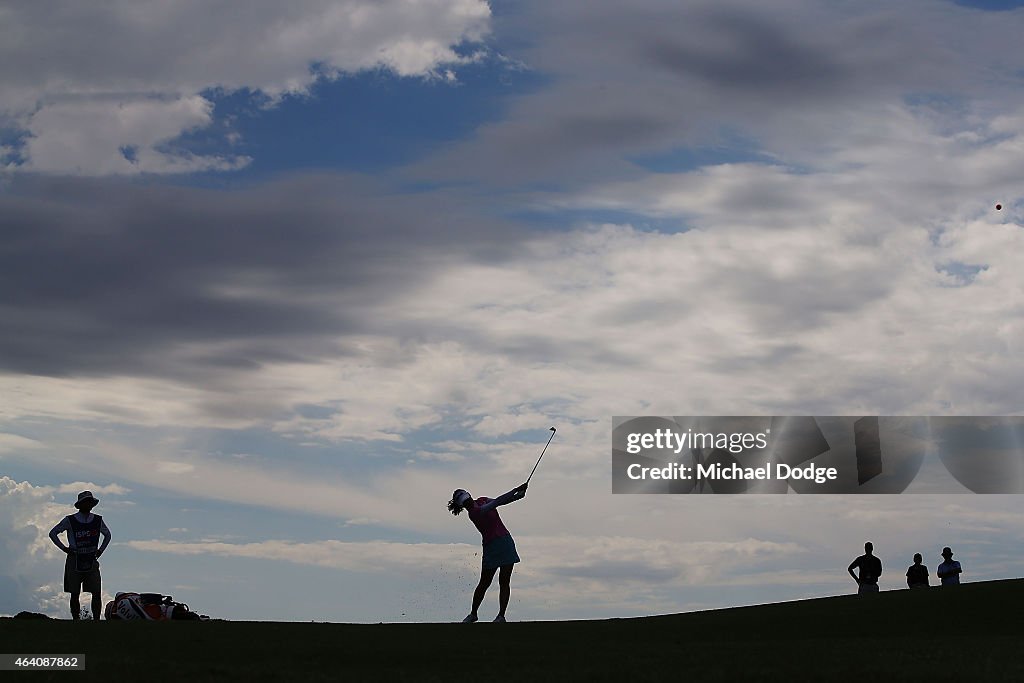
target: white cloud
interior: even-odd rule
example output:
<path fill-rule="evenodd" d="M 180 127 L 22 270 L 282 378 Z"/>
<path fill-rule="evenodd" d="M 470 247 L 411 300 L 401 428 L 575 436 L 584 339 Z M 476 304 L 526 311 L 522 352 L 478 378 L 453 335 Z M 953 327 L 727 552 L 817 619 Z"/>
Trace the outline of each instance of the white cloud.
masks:
<path fill-rule="evenodd" d="M 159 461 L 156 468 L 158 473 L 165 474 L 176 475 L 190 473 L 194 471 L 195 467 L 190 463 L 170 461 Z"/>
<path fill-rule="evenodd" d="M 455 263 L 433 280 L 379 309 L 382 331 L 338 340 L 360 352 L 314 363 L 266 363 L 227 382 L 209 383 L 136 378 L 0 376 L 0 388 L 19 389 L 18 399 L 2 405 L 5 415 L 107 420 L 133 424 L 241 427 L 268 424 L 268 417 L 304 404 L 331 406 L 333 413 L 317 420 L 295 416 L 272 422 L 281 434 L 343 441 L 352 439 L 400 441 L 409 431 L 454 421 L 488 436 L 567 423 L 602 423 L 612 414 L 802 413 L 807 414 L 996 414 L 1014 412 L 1016 388 L 1024 370 L 1012 352 L 1012 342 L 1022 331 L 1012 298 L 1000 294 L 1024 286 L 1014 255 L 1024 248 L 1024 231 L 1007 216 L 999 223 L 987 215 L 944 219 L 941 239 L 934 240 L 925 225 L 874 210 L 867 183 L 854 187 L 845 202 L 851 217 L 833 219 L 829 195 L 818 196 L 822 183 L 802 176 L 787 179 L 793 210 L 769 227 L 764 213 L 710 214 L 716 228 L 669 235 L 610 225 L 536 238 L 520 257 L 493 264 Z M 950 261 L 987 265 L 967 287 L 938 269 Z M 721 182 L 730 186 L 736 179 L 723 171 Z M 701 178 L 702 188 L 714 182 L 714 174 Z M 233 411 L 209 410 L 223 403 Z M 886 231 L 896 221 L 905 229 Z"/>
<path fill-rule="evenodd" d="M 0 433 L 0 454 L 8 452 L 18 452 L 29 449 L 36 449 L 40 448 L 44 445 L 33 439 L 14 434 L 6 433 Z"/>
<path fill-rule="evenodd" d="M 242 157 L 197 156 L 186 152 L 163 151 L 160 147 L 182 133 L 207 126 L 212 120 L 212 103 L 199 95 L 164 98 L 72 99 L 42 106 L 31 118 L 27 127 L 29 135 L 22 154 L 30 161 L 22 168 L 27 170 L 84 175 L 103 175 L 145 173 L 174 173 L 210 170 L 232 170 L 246 165 L 250 159 Z"/>
<path fill-rule="evenodd" d="M 993 215 L 993 205 L 1002 198 L 1004 204 L 1021 196 L 1018 180 L 1024 168 L 1020 152 L 1024 147 L 1024 132 L 1019 117 L 1003 122 L 963 124 L 981 133 L 977 140 L 963 141 L 963 127 L 951 131 L 910 107 L 886 106 L 860 112 L 856 124 L 831 136 L 832 150 L 820 150 L 811 168 L 751 163 L 720 164 L 682 173 L 647 174 L 638 180 L 597 184 L 578 193 L 554 198 L 551 204 L 565 208 L 625 210 L 647 216 L 678 219 L 681 225 L 710 229 L 744 227 L 776 230 L 809 226 L 830 231 L 855 230 L 862 238 L 870 232 L 880 234 L 959 223 L 985 215 L 990 223 L 1012 219 L 1016 214 Z M 776 152 L 785 158 L 791 150 L 782 148 Z"/>
<path fill-rule="evenodd" d="M 961 116 L 886 99 L 868 99 L 847 111 L 809 107 L 802 116 L 829 127 L 828 145 L 814 147 L 813 167 L 787 167 L 788 158 L 806 161 L 803 148 L 790 139 L 767 137 L 778 165 L 741 163 L 712 166 L 685 173 L 632 174 L 634 181 L 597 181 L 567 195 L 538 199 L 534 207 L 583 210 L 620 209 L 696 229 L 680 234 L 651 233 L 627 224 L 587 226 L 534 238 L 515 256 L 481 263 L 451 260 L 435 279 L 362 312 L 366 328 L 336 340 L 346 355 L 310 364 L 266 362 L 227 381 L 176 381 L 125 377 L 0 377 L 0 395 L 19 397 L 0 408 L 9 417 L 26 415 L 145 424 L 241 428 L 273 422 L 278 433 L 337 440 L 400 440 L 413 430 L 454 422 L 487 437 L 561 420 L 583 423 L 629 412 L 807 412 L 994 413 L 1014 410 L 1014 388 L 1024 371 L 1012 354 L 1012 341 L 1022 330 L 1010 298 L 999 294 L 1022 285 L 1013 258 L 1022 245 L 1021 217 L 1016 208 L 1024 135 L 1019 112 L 986 117 L 983 108 Z M 329 418 L 280 417 L 300 404 L 330 406 Z M 218 350 L 199 342 L 179 345 L 183 357 Z M 949 271 L 949 265 L 988 266 L 972 278 Z M 992 196 L 1008 206 L 996 217 L 991 210 Z M 778 130 L 803 130 L 803 118 Z M 421 265 L 412 257 L 404 266 L 413 271 Z"/>
<path fill-rule="evenodd" d="M 348 527 L 353 526 L 372 526 L 380 524 L 382 520 L 370 517 L 355 517 L 345 521 L 344 526 Z"/>
<path fill-rule="evenodd" d="M 0 476 L 0 613 L 12 614 L 23 610 L 44 611 L 50 614 L 66 614 L 66 600 L 61 598 L 63 570 L 63 555 L 50 541 L 47 535 L 51 527 L 67 514 L 67 508 L 52 501 L 52 489 L 48 487 L 36 487 L 27 482 L 18 482 L 6 476 Z"/>
<path fill-rule="evenodd" d="M 169 491 L 193 498 L 231 502 L 316 515 L 368 521 L 371 516 L 375 523 L 390 529 L 433 531 L 443 528 L 446 521 L 442 505 L 452 488 L 446 475 L 423 468 L 408 466 L 396 469 L 374 470 L 359 479 L 335 473 L 318 476 L 289 470 L 287 464 L 265 462 L 255 465 L 233 459 L 225 460 L 196 454 L 187 462 L 180 460 L 181 441 L 169 439 L 136 448 L 117 441 L 100 441 L 78 452 L 87 454 L 89 467 L 99 471 L 117 472 L 119 479 Z M 402 495 L 402 505 L 391 503 L 399 492 L 419 489 L 424 495 L 412 497 Z M 61 452 L 71 448 L 59 444 L 55 448 Z"/>
<path fill-rule="evenodd" d="M 91 491 L 95 496 L 104 495 L 109 495 L 120 496 L 128 494 L 131 490 L 117 483 L 112 483 L 107 485 L 103 485 L 87 482 L 78 481 L 64 484 L 53 488 L 56 492 L 64 494 L 76 494 L 82 491 L 87 490 Z"/>
<path fill-rule="evenodd" d="M 246 158 L 193 155 L 166 149 L 165 144 L 184 132 L 210 124 L 211 104 L 200 95 L 207 89 L 251 89 L 275 98 L 288 93 L 303 93 L 319 77 L 331 77 L 379 67 L 403 76 L 447 76 L 445 66 L 468 60 L 453 49 L 461 43 L 481 41 L 489 29 L 490 9 L 482 0 L 303 0 L 286 4 L 261 0 L 247 3 L 244 10 L 229 2 L 117 2 L 94 5 L 63 0 L 42 6 L 22 3 L 4 8 L 0 32 L 0 119 L 32 134 L 21 153 L 25 163 L 8 168 L 87 175 L 180 172 L 235 169 L 248 162 Z"/>
<path fill-rule="evenodd" d="M 413 544 L 378 541 L 362 542 L 346 542 L 331 540 L 309 543 L 276 540 L 248 543 L 152 541 L 134 540 L 124 544 L 138 550 L 176 554 L 193 555 L 207 554 L 233 557 L 269 559 L 355 571 L 378 571 L 384 569 L 405 573 L 416 573 L 426 565 L 445 561 L 451 557 L 453 550 L 458 550 L 471 557 L 473 547 L 462 544 Z"/>
<path fill-rule="evenodd" d="M 555 85 L 514 99 L 505 118 L 485 126 L 442 159 L 429 159 L 420 167 L 423 172 L 501 184 L 510 181 L 573 187 L 608 175 L 627 176 L 637 168 L 626 160 L 666 160 L 693 147 L 780 157 L 789 163 L 817 165 L 821 153 L 837 149 L 836 138 L 855 132 L 868 144 L 884 139 L 901 148 L 914 140 L 896 135 L 873 114 L 912 101 L 940 124 L 968 125 L 996 114 L 1010 115 L 1023 104 L 1018 80 L 1022 61 L 1016 38 L 1024 26 L 1024 12 L 981 12 L 952 3 L 923 0 L 900 3 L 868 2 L 846 5 L 809 0 L 787 1 L 785 9 L 745 0 L 675 3 L 566 1 L 557 3 L 532 2 L 520 21 L 532 38 L 512 55 L 550 78 Z"/>

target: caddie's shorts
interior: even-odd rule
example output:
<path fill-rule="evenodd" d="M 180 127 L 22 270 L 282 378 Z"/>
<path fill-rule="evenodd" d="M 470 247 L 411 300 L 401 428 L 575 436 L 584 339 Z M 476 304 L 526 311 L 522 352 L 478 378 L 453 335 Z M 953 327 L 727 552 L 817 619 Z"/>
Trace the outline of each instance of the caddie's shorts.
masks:
<path fill-rule="evenodd" d="M 73 594 L 75 593 L 88 592 L 95 595 L 101 594 L 101 576 L 98 562 L 94 562 L 93 569 L 87 572 L 78 572 L 75 568 L 74 556 L 71 554 L 67 554 L 64 572 L 64 592 Z"/>

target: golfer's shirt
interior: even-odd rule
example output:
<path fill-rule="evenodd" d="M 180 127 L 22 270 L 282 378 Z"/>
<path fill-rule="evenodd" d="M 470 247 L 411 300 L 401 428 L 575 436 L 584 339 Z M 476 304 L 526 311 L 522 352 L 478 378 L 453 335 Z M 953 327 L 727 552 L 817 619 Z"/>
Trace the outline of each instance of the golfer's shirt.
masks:
<path fill-rule="evenodd" d="M 473 505 L 467 511 L 470 519 L 482 535 L 482 542 L 485 544 L 492 540 L 506 536 L 511 535 L 501 520 L 495 507 L 487 511 L 482 511 L 478 508 L 493 500 L 486 497 L 482 497 L 475 500 Z"/>

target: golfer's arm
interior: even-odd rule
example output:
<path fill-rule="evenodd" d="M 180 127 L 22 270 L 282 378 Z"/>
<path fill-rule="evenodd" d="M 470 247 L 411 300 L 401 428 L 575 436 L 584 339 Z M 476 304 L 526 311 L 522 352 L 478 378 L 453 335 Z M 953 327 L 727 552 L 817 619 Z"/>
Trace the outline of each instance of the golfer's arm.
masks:
<path fill-rule="evenodd" d="M 496 505 L 504 505 L 518 500 L 525 496 L 525 493 L 518 487 L 504 494 L 503 494 L 496 499 L 497 503 Z"/>
<path fill-rule="evenodd" d="M 495 498 L 483 505 L 478 509 L 483 512 L 489 511 L 499 506 L 513 502 L 521 497 L 516 495 L 519 489 L 514 489 Z"/>
<path fill-rule="evenodd" d="M 860 581 L 859 577 L 855 574 L 853 570 L 857 566 L 856 563 L 852 563 L 848 568 L 848 572 L 853 579 L 859 583 Z"/>

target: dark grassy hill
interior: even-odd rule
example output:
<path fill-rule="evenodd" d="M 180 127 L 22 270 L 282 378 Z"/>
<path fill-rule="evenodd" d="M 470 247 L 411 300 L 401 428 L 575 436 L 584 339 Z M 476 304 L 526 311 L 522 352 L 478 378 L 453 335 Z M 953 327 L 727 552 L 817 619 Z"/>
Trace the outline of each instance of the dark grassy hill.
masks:
<path fill-rule="evenodd" d="M 0 619 L 0 653 L 86 653 L 87 674 L 66 672 L 22 674 L 34 680 L 76 680 L 101 676 L 146 680 L 194 680 L 198 679 L 436 681 L 466 680 L 511 681 L 640 681 L 647 680 L 736 681 L 855 681 L 862 683 L 909 680 L 936 681 L 1024 681 L 1024 580 L 1006 580 L 919 591 L 891 591 L 872 596 L 847 596 L 665 616 L 600 621 L 452 624 L 385 624 L 373 625 L 255 622 L 164 623 L 77 623 L 66 621 Z"/>

